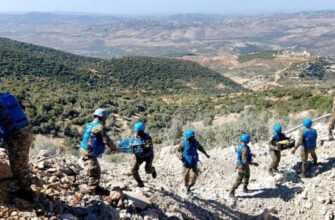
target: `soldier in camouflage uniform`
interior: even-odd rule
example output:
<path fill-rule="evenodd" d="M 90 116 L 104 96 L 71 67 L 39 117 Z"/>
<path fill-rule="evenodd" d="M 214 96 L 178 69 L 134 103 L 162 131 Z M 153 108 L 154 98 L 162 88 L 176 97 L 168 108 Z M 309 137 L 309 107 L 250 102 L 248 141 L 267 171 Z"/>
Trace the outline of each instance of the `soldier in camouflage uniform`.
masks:
<path fill-rule="evenodd" d="M 277 123 L 273 128 L 274 135 L 273 136 L 269 144 L 270 144 L 269 150 L 272 161 L 270 165 L 269 170 L 270 175 L 274 175 L 274 172 L 278 171 L 278 167 L 281 159 L 281 151 L 282 151 L 286 149 L 294 147 L 294 140 L 288 137 L 282 132 L 282 128 L 281 124 Z"/>
<path fill-rule="evenodd" d="M 84 165 L 85 172 L 88 178 L 88 191 L 93 194 L 108 195 L 109 191 L 101 187 L 100 186 L 101 169 L 98 161 L 98 157 L 104 152 L 106 144 L 114 153 L 116 151 L 116 147 L 113 142 L 106 133 L 105 122 L 107 117 L 107 113 L 105 109 L 97 109 L 94 113 L 94 121 L 90 123 L 86 126 L 86 130 L 80 147 L 81 151 L 82 158 Z"/>
<path fill-rule="evenodd" d="M 192 188 L 195 184 L 199 174 L 198 164 L 199 160 L 199 156 L 198 151 L 202 152 L 207 158 L 210 158 L 209 154 L 205 151 L 204 147 L 196 140 L 195 136 L 195 132 L 192 130 L 186 130 L 184 133 L 183 138 L 177 150 L 177 154 L 179 159 L 183 162 L 184 170 L 184 184 L 188 194 L 189 192 L 190 194 Z"/>
<path fill-rule="evenodd" d="M 29 152 L 33 141 L 32 128 L 27 119 L 27 125 L 19 129 L 9 129 L 12 123 L 12 119 L 5 113 L 4 107 L 0 105 L 0 121 L 2 126 L 2 130 L 7 130 L 9 131 L 4 138 L 4 146 L 7 150 L 11 169 L 14 177 L 17 182 L 19 189 L 16 194 L 24 199 L 31 200 L 33 199 L 33 194 L 31 188 L 31 177 L 29 163 Z"/>
<path fill-rule="evenodd" d="M 247 193 L 248 192 L 248 188 L 250 176 L 250 165 L 258 166 L 258 164 L 254 162 L 252 162 L 252 158 L 253 156 L 249 147 L 248 144 L 250 141 L 250 135 L 248 134 L 245 134 L 241 135 L 240 140 L 243 143 L 237 147 L 236 150 L 237 158 L 236 167 L 237 173 L 237 177 L 235 181 L 229 194 L 230 197 L 235 197 L 235 192 L 238 187 L 243 183 L 243 191 Z"/>
<path fill-rule="evenodd" d="M 335 99 L 334 97 L 333 102 L 332 115 L 330 121 L 328 129 L 329 135 L 329 140 L 334 140 L 333 133 L 334 128 L 335 130 Z"/>
<path fill-rule="evenodd" d="M 316 153 L 317 142 L 318 134 L 316 130 L 317 129 L 312 128 L 313 122 L 311 119 L 305 119 L 303 123 L 304 124 L 304 128 L 300 133 L 298 137 L 298 140 L 295 146 L 292 151 L 293 155 L 299 147 L 302 146 L 301 151 L 301 159 L 302 163 L 301 170 L 301 175 L 302 177 L 306 177 L 307 173 L 307 165 L 308 157 L 310 154 L 313 160 L 313 164 L 316 165 L 318 164 L 318 159 Z"/>
<path fill-rule="evenodd" d="M 131 171 L 133 176 L 137 183 L 139 187 L 144 187 L 144 184 L 139 174 L 139 169 L 141 165 L 141 164 L 145 163 L 145 171 L 147 174 L 151 174 L 153 178 L 157 178 L 157 174 L 155 168 L 154 166 L 153 168 L 154 152 L 153 145 L 151 136 L 149 134 L 145 133 L 145 124 L 142 122 L 137 122 L 134 126 L 135 137 L 143 142 L 143 145 L 139 146 L 135 150 L 135 161 Z"/>

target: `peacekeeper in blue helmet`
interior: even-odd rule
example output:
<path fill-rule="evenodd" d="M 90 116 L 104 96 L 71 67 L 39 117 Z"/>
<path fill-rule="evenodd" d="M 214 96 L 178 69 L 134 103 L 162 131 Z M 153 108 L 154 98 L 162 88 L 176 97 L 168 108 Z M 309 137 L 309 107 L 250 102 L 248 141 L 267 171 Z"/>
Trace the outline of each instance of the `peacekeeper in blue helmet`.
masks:
<path fill-rule="evenodd" d="M 104 195 L 109 195 L 109 191 L 103 188 L 99 185 L 100 181 L 101 173 L 101 169 L 99 163 L 98 158 L 104 153 L 106 144 L 114 153 L 117 149 L 116 146 L 107 134 L 105 124 L 108 114 L 106 110 L 102 108 L 98 108 L 93 114 L 94 120 L 86 125 L 85 132 L 83 136 L 82 141 L 80 147 L 80 151 L 84 165 L 85 172 L 88 177 L 87 189 L 89 193 L 93 194 Z"/>
<path fill-rule="evenodd" d="M 210 157 L 204 149 L 202 145 L 196 140 L 195 136 L 195 132 L 192 130 L 186 130 L 183 135 L 183 139 L 178 148 L 178 155 L 179 159 L 183 162 L 184 170 L 184 182 L 187 192 L 187 193 L 191 192 L 191 188 L 195 185 L 198 175 L 199 174 L 197 165 L 199 161 L 199 158 L 198 151 L 202 152 L 207 158 L 211 158 Z"/>
<path fill-rule="evenodd" d="M 286 149 L 293 148 L 295 144 L 295 141 L 284 134 L 282 130 L 282 124 L 278 123 L 274 125 L 273 130 L 273 136 L 270 142 L 270 146 L 269 148 L 270 154 L 272 161 L 270 165 L 269 170 L 270 175 L 274 175 L 274 172 L 278 171 L 278 167 L 281 159 L 281 151 L 285 150 Z"/>
<path fill-rule="evenodd" d="M 34 194 L 31 188 L 32 181 L 29 163 L 29 152 L 33 142 L 33 137 L 32 128 L 31 124 L 22 107 L 18 99 L 10 93 L 6 92 L 7 93 L 0 93 L 0 139 L 2 139 L 4 148 L 7 150 L 11 169 L 16 185 L 17 191 L 13 194 L 16 196 L 29 201 L 32 201 L 34 197 Z"/>
<path fill-rule="evenodd" d="M 151 136 L 147 133 L 145 131 L 145 124 L 142 122 L 136 122 L 133 129 L 134 133 L 134 135 L 135 141 L 136 139 L 139 144 L 137 146 L 133 146 L 134 148 L 135 162 L 132 168 L 132 174 L 138 185 L 138 187 L 144 187 L 144 184 L 139 174 L 139 169 L 141 165 L 141 164 L 145 163 L 145 171 L 147 174 L 151 174 L 153 178 L 157 178 L 157 175 L 155 167 L 153 167 L 154 153 L 153 144 Z"/>
<path fill-rule="evenodd" d="M 307 174 L 307 166 L 308 156 L 311 155 L 314 165 L 317 165 L 317 158 L 316 151 L 318 134 L 316 129 L 312 128 L 313 122 L 311 119 L 308 118 L 303 121 L 304 128 L 300 133 L 298 137 L 298 140 L 295 146 L 292 151 L 293 155 L 299 147 L 302 146 L 301 151 L 301 161 L 302 159 L 301 176 L 306 178 Z"/>
<path fill-rule="evenodd" d="M 245 133 L 240 136 L 240 140 L 241 144 L 235 149 L 236 155 L 236 163 L 237 177 L 235 181 L 229 194 L 230 197 L 235 197 L 235 192 L 238 187 L 243 183 L 243 191 L 247 193 L 248 191 L 248 187 L 250 176 L 250 167 L 248 166 L 253 165 L 258 166 L 258 164 L 254 162 L 253 161 L 253 156 L 250 149 L 249 144 L 251 137 L 250 135 Z"/>

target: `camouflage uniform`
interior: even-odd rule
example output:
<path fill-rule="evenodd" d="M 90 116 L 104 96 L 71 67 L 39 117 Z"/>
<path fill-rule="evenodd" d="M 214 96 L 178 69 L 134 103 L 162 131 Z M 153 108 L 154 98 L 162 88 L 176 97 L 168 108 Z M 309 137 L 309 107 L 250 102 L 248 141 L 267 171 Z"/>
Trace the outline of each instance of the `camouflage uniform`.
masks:
<path fill-rule="evenodd" d="M 29 153 L 33 140 L 32 130 L 30 126 L 29 127 L 23 128 L 11 134 L 9 138 L 5 141 L 5 145 L 7 149 L 8 153 L 9 160 L 12 172 L 14 177 L 18 182 L 19 187 L 23 189 L 30 189 L 31 181 L 29 162 Z"/>
<path fill-rule="evenodd" d="M 250 156 L 248 155 L 251 155 L 250 149 L 248 146 L 244 148 L 243 149 L 241 153 L 242 153 L 242 158 L 243 164 L 237 164 L 236 168 L 237 172 L 237 177 L 234 184 L 233 185 L 230 193 L 233 194 L 234 194 L 235 190 L 242 184 L 243 181 L 243 190 L 246 191 L 248 190 L 248 186 L 250 177 L 250 164 L 251 162 L 249 158 Z"/>
<path fill-rule="evenodd" d="M 152 139 L 149 134 L 144 133 L 143 136 L 136 136 L 136 138 L 140 138 L 144 141 L 143 152 L 139 154 L 135 154 L 135 161 L 131 171 L 134 178 L 140 187 L 144 185 L 142 180 L 139 174 L 139 169 L 142 164 L 145 163 L 145 170 L 147 174 L 152 174 L 153 177 L 156 178 L 156 171 L 154 167 L 153 168 L 154 153 Z"/>
<path fill-rule="evenodd" d="M 20 188 L 26 190 L 30 190 L 31 183 L 31 179 L 29 163 L 29 153 L 33 140 L 32 129 L 30 125 L 26 126 L 26 127 L 16 130 L 10 132 L 9 136 L 4 139 L 4 146 L 7 150 L 10 164 L 12 172 L 14 177 L 17 181 Z M 8 122 L 11 119 L 0 117 L 1 119 Z M 4 115 L 2 113 L 0 107 L 0 115 Z M 5 125 L 6 127 L 6 122 Z"/>
<path fill-rule="evenodd" d="M 81 151 L 82 159 L 84 162 L 84 167 L 85 173 L 88 177 L 88 183 L 87 183 L 89 192 L 90 191 L 95 191 L 99 186 L 101 175 L 101 169 L 98 160 L 97 156 L 93 155 L 86 151 L 82 150 Z M 104 143 L 115 152 L 116 148 L 113 142 L 106 133 L 105 125 L 102 121 L 101 124 L 100 124 L 94 128 L 93 128 L 91 132 L 96 136 L 102 136 L 103 140 Z"/>
<path fill-rule="evenodd" d="M 191 166 L 187 166 L 184 164 L 183 172 L 184 176 L 184 184 L 186 188 L 189 188 L 195 185 L 197 179 L 199 175 L 199 171 L 197 165 Z M 184 145 L 182 141 L 179 146 L 177 150 L 178 154 L 178 156 L 182 161 L 183 157 Z M 195 140 L 197 144 L 197 149 L 208 157 L 208 155 L 201 144 L 200 144 Z"/>
<path fill-rule="evenodd" d="M 335 97 L 333 100 L 333 104 L 332 111 L 333 113 L 331 117 L 328 129 L 329 135 L 330 138 L 333 139 L 333 135 L 332 133 L 335 128 Z"/>
<path fill-rule="evenodd" d="M 332 139 L 333 138 L 333 134 L 332 133 L 335 128 L 335 111 L 334 111 L 332 116 L 331 117 L 328 129 L 329 135 Z"/>
<path fill-rule="evenodd" d="M 272 161 L 270 165 L 269 171 L 272 175 L 273 172 L 278 170 L 278 168 L 281 158 L 281 150 L 282 150 L 278 142 L 285 140 L 289 140 L 288 136 L 287 138 L 283 133 L 277 134 L 279 135 L 274 136 L 270 142 L 270 148 L 269 150 Z"/>
<path fill-rule="evenodd" d="M 307 168 L 308 157 L 310 154 L 313 160 L 313 162 L 316 166 L 318 159 L 316 153 L 315 148 L 313 149 L 307 149 L 304 147 L 302 147 L 300 153 L 301 158 L 302 162 L 301 171 L 302 175 L 306 176 Z M 294 148 L 298 148 L 298 147 L 303 145 L 304 133 L 305 132 L 301 131 L 298 137 L 298 142 L 297 140 L 296 147 Z"/>

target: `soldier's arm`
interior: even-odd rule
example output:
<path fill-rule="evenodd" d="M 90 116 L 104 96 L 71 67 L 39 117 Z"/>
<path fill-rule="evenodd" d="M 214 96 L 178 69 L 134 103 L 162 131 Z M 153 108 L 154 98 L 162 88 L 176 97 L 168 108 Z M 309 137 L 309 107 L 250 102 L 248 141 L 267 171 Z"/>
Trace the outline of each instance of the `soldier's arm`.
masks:
<path fill-rule="evenodd" d="M 113 140 L 106 134 L 104 134 L 103 138 L 105 143 L 110 149 L 112 152 L 116 152 L 117 150 L 117 148 Z"/>
<path fill-rule="evenodd" d="M 177 149 L 177 155 L 180 160 L 182 160 L 182 156 L 183 148 L 184 148 L 183 143 L 180 143 Z"/>
<path fill-rule="evenodd" d="M 241 153 L 243 154 L 241 156 L 243 157 L 241 159 L 243 160 L 241 161 L 243 165 L 246 165 L 248 162 L 248 153 L 247 149 L 244 148 Z"/>
<path fill-rule="evenodd" d="M 206 151 L 205 151 L 204 147 L 200 144 L 198 142 L 198 150 L 204 154 L 207 158 L 211 158 L 210 157 Z"/>
<path fill-rule="evenodd" d="M 103 125 L 100 125 L 96 127 L 91 131 L 96 135 L 101 135 L 104 143 L 114 152 L 117 151 L 117 147 L 116 146 L 109 136 L 106 133 L 105 129 Z"/>

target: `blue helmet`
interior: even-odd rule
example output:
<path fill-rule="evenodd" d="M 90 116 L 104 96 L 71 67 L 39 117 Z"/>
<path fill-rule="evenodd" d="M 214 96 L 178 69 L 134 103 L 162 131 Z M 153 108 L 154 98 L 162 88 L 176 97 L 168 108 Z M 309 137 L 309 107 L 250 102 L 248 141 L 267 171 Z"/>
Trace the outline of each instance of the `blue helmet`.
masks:
<path fill-rule="evenodd" d="M 184 137 L 185 139 L 189 139 L 195 136 L 195 132 L 192 130 L 189 129 L 184 132 Z"/>
<path fill-rule="evenodd" d="M 142 122 L 136 122 L 133 129 L 135 133 L 136 132 L 144 132 L 145 128 L 145 124 Z"/>
<path fill-rule="evenodd" d="M 248 134 L 242 134 L 240 137 L 240 141 L 244 143 L 249 143 L 251 138 L 252 137 Z"/>
<path fill-rule="evenodd" d="M 311 128 L 313 124 L 313 121 L 309 118 L 305 119 L 304 118 L 303 125 L 307 128 Z"/>
<path fill-rule="evenodd" d="M 94 116 L 102 118 L 106 118 L 108 115 L 108 113 L 106 109 L 102 108 L 98 108 L 98 110 L 97 108 L 93 114 Z"/>
<path fill-rule="evenodd" d="M 273 128 L 274 133 L 276 133 L 277 134 L 282 132 L 282 125 L 280 123 L 276 123 Z"/>

